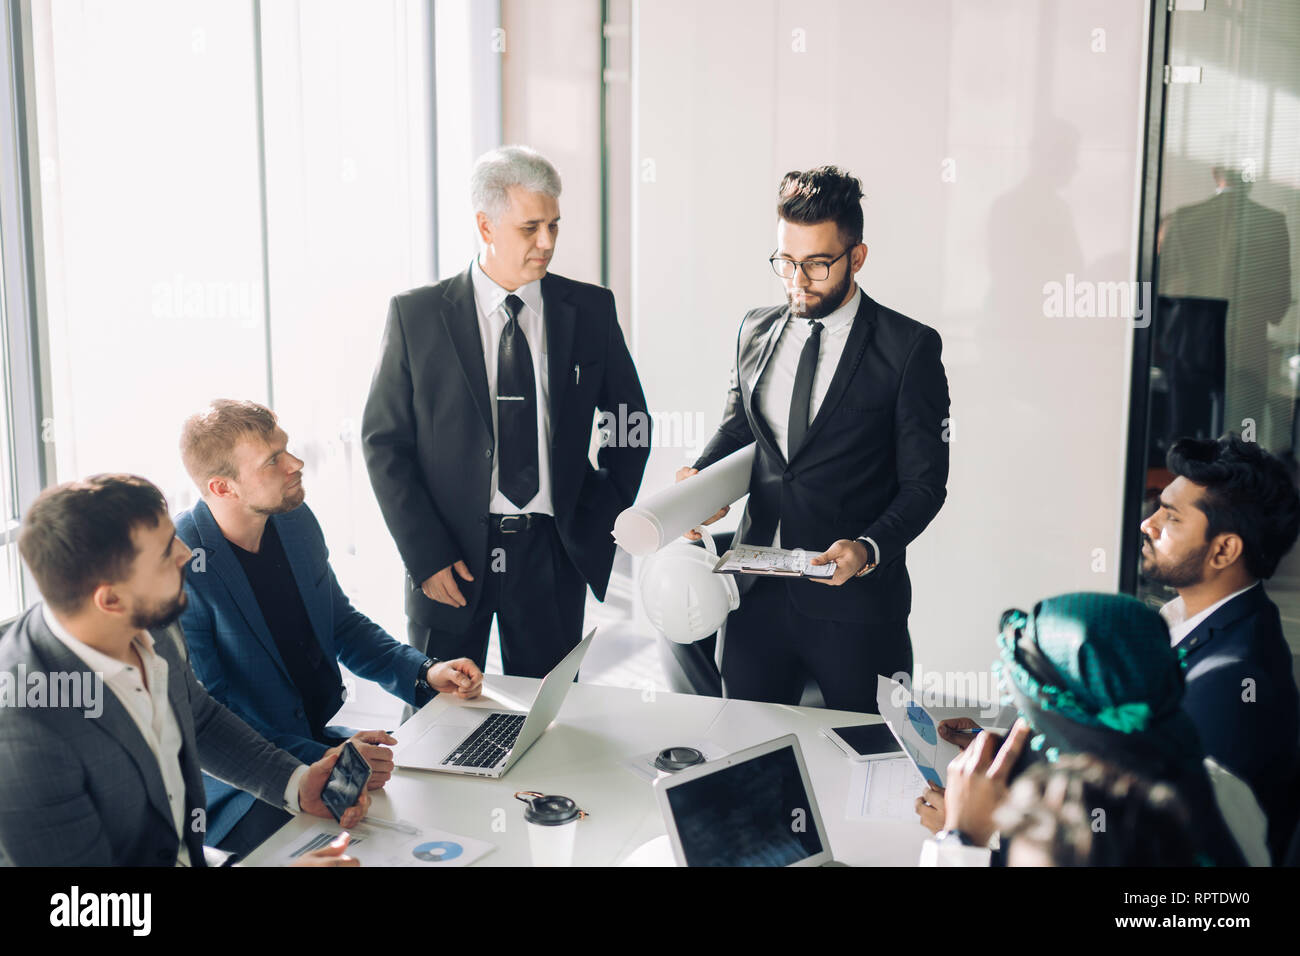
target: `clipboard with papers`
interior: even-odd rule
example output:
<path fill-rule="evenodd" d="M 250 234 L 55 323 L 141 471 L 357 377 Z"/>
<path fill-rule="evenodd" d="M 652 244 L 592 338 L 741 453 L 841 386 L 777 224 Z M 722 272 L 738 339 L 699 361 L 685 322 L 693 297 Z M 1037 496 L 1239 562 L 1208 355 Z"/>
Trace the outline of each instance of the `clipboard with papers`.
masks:
<path fill-rule="evenodd" d="M 713 569 L 714 573 L 733 574 L 750 574 L 785 577 L 832 578 L 836 569 L 835 561 L 821 566 L 809 564 L 816 554 L 798 549 L 790 550 L 769 547 L 743 546 L 726 551 L 719 559 Z"/>

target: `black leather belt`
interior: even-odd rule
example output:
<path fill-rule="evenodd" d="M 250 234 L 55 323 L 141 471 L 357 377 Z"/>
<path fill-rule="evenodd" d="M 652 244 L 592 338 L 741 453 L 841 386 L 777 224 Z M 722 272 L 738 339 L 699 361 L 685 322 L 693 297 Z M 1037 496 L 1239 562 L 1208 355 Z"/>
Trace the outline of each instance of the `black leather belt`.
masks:
<path fill-rule="evenodd" d="M 526 514 L 509 515 L 489 514 L 488 519 L 489 528 L 500 533 L 515 533 L 530 530 L 537 526 L 545 520 L 549 520 L 552 516 L 540 513 L 528 513 Z"/>

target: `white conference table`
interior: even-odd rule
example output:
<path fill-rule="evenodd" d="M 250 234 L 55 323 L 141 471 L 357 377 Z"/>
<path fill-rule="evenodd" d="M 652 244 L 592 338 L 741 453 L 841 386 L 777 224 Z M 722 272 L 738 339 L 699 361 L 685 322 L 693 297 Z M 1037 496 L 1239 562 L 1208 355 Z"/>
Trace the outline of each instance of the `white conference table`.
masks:
<path fill-rule="evenodd" d="M 372 791 L 371 816 L 407 822 L 484 840 L 496 846 L 476 866 L 531 866 L 523 803 L 512 796 L 522 789 L 568 796 L 591 815 L 579 822 L 573 862 L 576 867 L 622 865 L 634 851 L 665 832 L 652 784 L 623 766 L 628 758 L 673 746 L 707 742 L 732 752 L 790 733 L 797 733 L 835 860 L 857 866 L 914 866 L 927 833 L 915 819 L 900 822 L 848 820 L 845 813 L 852 763 L 819 731 L 819 727 L 878 722 L 881 718 L 857 713 L 577 683 L 572 687 L 554 724 L 502 778 L 496 779 L 397 769 L 383 790 Z M 537 679 L 489 675 L 481 698 L 455 705 L 526 710 L 541 683 Z M 326 821 L 301 815 L 285 825 L 245 860 L 245 865 L 265 864 Z M 399 740 L 422 733 L 431 715 L 426 707 L 394 732 Z M 936 719 L 951 715 L 934 709 Z"/>

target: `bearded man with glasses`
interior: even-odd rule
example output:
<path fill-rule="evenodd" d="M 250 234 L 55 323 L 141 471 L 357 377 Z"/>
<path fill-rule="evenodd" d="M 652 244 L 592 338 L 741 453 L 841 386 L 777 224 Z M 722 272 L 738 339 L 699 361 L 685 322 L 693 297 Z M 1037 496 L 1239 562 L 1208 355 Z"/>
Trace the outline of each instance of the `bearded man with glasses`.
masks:
<path fill-rule="evenodd" d="M 785 286 L 787 304 L 750 311 L 740 325 L 733 373 L 722 422 L 695 465 L 677 472 L 679 481 L 752 442 L 757 446 L 747 505 L 733 543 L 816 551 L 815 564 L 836 563 L 833 578 L 740 578 L 741 604 L 727 621 L 720 663 L 726 697 L 797 704 L 809 676 L 818 684 L 827 708 L 876 713 L 877 675 L 911 674 L 912 650 L 907 624 L 912 598 L 904 551 L 937 514 L 945 498 L 949 463 L 949 394 L 937 331 L 873 301 L 854 281 L 865 262 L 861 182 L 832 165 L 785 175 L 778 196 L 777 247 L 769 262 Z"/>

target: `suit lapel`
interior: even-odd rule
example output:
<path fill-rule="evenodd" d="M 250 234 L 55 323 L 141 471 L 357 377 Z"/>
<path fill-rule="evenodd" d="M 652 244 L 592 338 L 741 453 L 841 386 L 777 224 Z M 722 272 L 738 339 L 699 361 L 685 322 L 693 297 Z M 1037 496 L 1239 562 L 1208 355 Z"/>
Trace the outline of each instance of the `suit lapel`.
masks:
<path fill-rule="evenodd" d="M 576 323 L 576 310 L 561 294 L 557 281 L 548 273 L 541 281 L 547 344 L 548 366 L 548 401 L 552 436 L 556 433 L 561 419 L 559 410 L 569 376 L 568 374 Z"/>
<path fill-rule="evenodd" d="M 1217 609 L 1175 645 L 1175 650 L 1181 650 L 1186 655 L 1202 650 L 1216 635 L 1229 629 L 1243 618 L 1260 610 L 1267 600 L 1262 581 Z"/>
<path fill-rule="evenodd" d="M 749 376 L 741 376 L 742 395 L 750 421 L 756 425 L 756 437 L 765 447 L 769 455 L 785 465 L 787 460 L 781 453 L 768 423 L 754 403 L 754 391 L 757 387 L 778 341 L 789 319 L 788 307 L 776 320 L 763 343 L 753 374 Z"/>
<path fill-rule="evenodd" d="M 155 653 L 168 662 L 168 698 L 182 735 L 182 746 L 179 758 L 187 795 L 187 810 L 206 807 L 206 795 L 202 780 L 201 760 L 197 744 L 186 671 L 190 667 L 182 629 L 177 623 L 163 629 L 150 631 L 155 643 Z M 187 816 L 183 824 L 183 837 L 190 852 L 191 864 L 196 867 L 203 865 L 202 836 L 197 834 Z"/>
<path fill-rule="evenodd" d="M 200 500 L 193 510 L 193 515 L 205 556 L 207 573 L 215 573 L 226 587 L 249 628 L 287 680 L 292 681 L 241 565 L 221 532 L 205 502 Z"/>
<path fill-rule="evenodd" d="M 790 449 L 790 459 L 794 460 L 802 449 L 807 448 L 840 402 L 863 357 L 875 319 L 875 303 L 863 292 L 862 297 L 852 323 L 845 346 L 824 398 L 806 433 L 803 441 L 798 449 Z"/>
<path fill-rule="evenodd" d="M 175 827 L 157 757 L 141 733 L 137 724 L 115 693 L 103 681 L 102 676 L 92 672 L 86 663 L 51 633 L 45 623 L 43 613 L 34 614 L 30 622 L 32 646 L 40 656 L 47 672 L 89 674 L 101 693 L 102 711 L 98 719 L 87 721 L 107 735 L 128 753 L 144 780 L 151 804 L 166 822 L 169 829 Z"/>
<path fill-rule="evenodd" d="M 494 437 L 490 400 L 485 367 L 485 353 L 478 323 L 478 316 L 469 269 L 448 281 L 441 307 L 441 319 L 455 350 L 461 370 L 489 437 Z"/>

